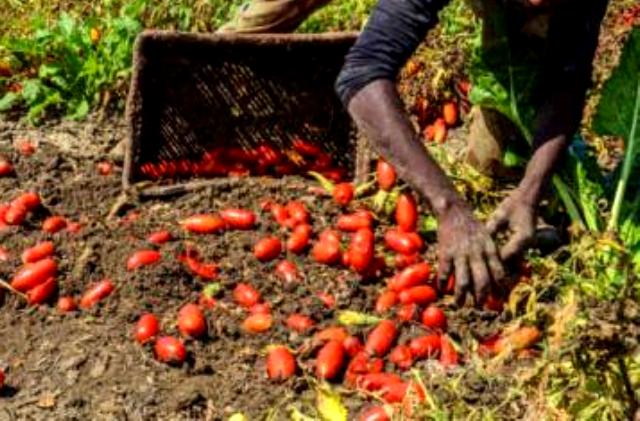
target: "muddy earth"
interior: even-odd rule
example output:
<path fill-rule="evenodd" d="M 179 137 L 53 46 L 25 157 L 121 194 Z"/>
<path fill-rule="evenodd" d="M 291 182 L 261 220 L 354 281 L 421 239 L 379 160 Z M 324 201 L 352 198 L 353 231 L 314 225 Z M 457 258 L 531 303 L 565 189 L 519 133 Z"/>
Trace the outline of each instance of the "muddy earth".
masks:
<path fill-rule="evenodd" d="M 336 313 L 346 309 L 370 313 L 385 276 L 365 282 L 349 270 L 319 265 L 306 256 L 286 256 L 297 263 L 305 279 L 294 285 L 286 285 L 274 275 L 275 262 L 262 265 L 252 255 L 253 242 L 268 233 L 288 238 L 268 213 L 261 212 L 260 203 L 266 198 L 282 203 L 294 198 L 305 202 L 312 216 L 315 233 L 333 224 L 340 210 L 330 198 L 309 187 L 318 185 L 302 178 L 289 178 L 284 188 L 264 179 L 248 179 L 233 189 L 211 188 L 165 199 L 140 201 L 120 198 L 120 166 L 116 147 L 124 132 L 121 121 L 89 122 L 81 124 L 62 123 L 33 130 L 12 122 L 4 122 L 0 128 L 0 153 L 14 162 L 17 176 L 0 179 L 0 202 L 7 202 L 23 191 L 37 191 L 42 196 L 44 207 L 28 217 L 24 225 L 0 231 L 0 244 L 10 252 L 10 259 L 0 265 L 0 279 L 9 280 L 20 265 L 20 251 L 45 238 L 54 241 L 59 270 L 59 295 L 79 296 L 90 283 L 110 277 L 116 285 L 116 292 L 91 310 L 60 314 L 54 304 L 28 308 L 19 297 L 5 291 L 0 307 L 0 366 L 6 373 L 8 386 L 0 394 L 0 419 L 68 420 L 95 419 L 222 419 L 240 410 L 251 419 L 260 419 L 270 414 L 285 418 L 287 404 L 303 410 L 314 401 L 313 358 L 308 343 L 316 329 L 336 324 Z M 175 326 L 177 311 L 185 303 L 196 302 L 205 283 L 185 270 L 176 257 L 188 244 L 196 248 L 204 259 L 219 264 L 221 289 L 216 307 L 206 312 L 210 335 L 204 340 L 187 341 L 188 361 L 181 367 L 171 367 L 155 361 L 151 345 L 140 346 L 132 338 L 132 326 L 143 312 L 153 312 L 160 318 L 163 334 L 179 335 Z M 214 212 L 227 207 L 244 207 L 259 212 L 259 222 L 255 231 L 230 231 L 217 235 L 196 236 L 182 232 L 177 221 L 195 213 Z M 246 312 L 233 303 L 231 292 L 239 281 L 252 283 L 271 305 L 275 326 L 265 334 L 249 335 L 240 328 Z M 496 313 L 472 310 L 454 311 L 447 296 L 441 303 L 449 314 L 450 333 L 454 339 L 484 336 L 499 329 L 500 321 Z M 285 344 L 299 352 L 300 375 L 282 384 L 274 384 L 265 377 L 264 350 L 269 344 Z M 132 272 L 126 270 L 125 263 L 130 253 L 141 248 L 157 248 L 162 254 L 161 263 Z M 39 227 L 48 214 L 61 215 L 83 226 L 79 233 L 44 234 Z M 294 334 L 283 325 L 287 315 L 294 312 L 306 313 L 316 321 L 318 326 L 307 335 Z M 171 230 L 174 240 L 158 248 L 145 242 L 146 235 L 158 229 Z M 19 155 L 13 144 L 27 138 L 38 145 L 32 156 Z M 95 165 L 104 159 L 116 162 L 113 174 L 100 176 Z M 354 413 L 368 401 L 354 394 L 344 402 Z M 317 292 L 331 293 L 336 299 L 335 308 L 327 308 L 317 296 Z M 401 339 L 417 336 L 422 329 L 417 324 L 404 326 Z M 469 393 L 469 399 L 499 399 L 491 393 Z M 469 379 L 474 389 L 489 392 L 477 379 Z M 417 368 L 439 370 L 432 362 L 424 361 Z M 368 329 L 360 327 L 349 330 L 363 338 Z M 387 222 L 380 221 L 376 232 L 381 235 Z"/>

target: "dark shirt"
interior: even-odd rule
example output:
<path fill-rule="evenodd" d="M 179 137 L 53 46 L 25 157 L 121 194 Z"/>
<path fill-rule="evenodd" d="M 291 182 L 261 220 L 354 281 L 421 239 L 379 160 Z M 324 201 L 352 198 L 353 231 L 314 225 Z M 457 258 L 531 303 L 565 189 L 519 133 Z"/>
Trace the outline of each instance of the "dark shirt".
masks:
<path fill-rule="evenodd" d="M 545 92 L 555 92 L 550 102 L 563 104 L 556 107 L 552 105 L 546 106 L 546 111 L 541 111 L 542 118 L 550 121 L 540 123 L 541 136 L 574 130 L 579 122 L 585 94 L 591 78 L 592 62 L 597 43 L 600 25 L 609 0 L 563 0 L 550 13 L 543 60 L 546 64 L 543 69 L 548 88 Z M 395 80 L 401 68 L 425 37 L 428 31 L 436 25 L 438 13 L 450 0 L 379 0 L 358 40 L 347 55 L 344 66 L 336 82 L 336 90 L 345 106 L 358 91 L 373 81 L 381 79 Z M 523 9 L 521 0 L 493 0 L 494 4 L 513 10 Z M 483 12 L 485 16 L 492 13 L 492 6 L 487 5 Z"/>

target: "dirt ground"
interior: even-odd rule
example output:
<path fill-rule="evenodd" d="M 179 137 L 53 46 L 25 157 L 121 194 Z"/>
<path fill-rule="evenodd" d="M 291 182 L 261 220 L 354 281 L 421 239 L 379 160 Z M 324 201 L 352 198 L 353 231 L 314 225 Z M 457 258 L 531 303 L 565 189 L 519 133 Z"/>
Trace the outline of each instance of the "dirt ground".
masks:
<path fill-rule="evenodd" d="M 284 409 L 290 404 L 302 411 L 313 404 L 312 356 L 307 344 L 314 331 L 306 335 L 292 334 L 282 323 L 291 312 L 307 313 L 318 322 L 318 328 L 336 324 L 336 312 L 346 309 L 372 313 L 374 300 L 384 284 L 382 279 L 363 282 L 350 271 L 316 264 L 305 256 L 287 256 L 298 263 L 305 280 L 294 287 L 284 285 L 273 273 L 274 263 L 259 264 L 251 253 L 253 243 L 267 232 L 286 238 L 269 214 L 261 214 L 256 231 L 231 231 L 218 235 L 196 236 L 184 234 L 176 223 L 183 217 L 202 212 L 214 212 L 229 206 L 249 208 L 259 212 L 261 199 L 269 198 L 282 202 L 294 198 L 304 201 L 311 212 L 315 233 L 332 224 L 339 210 L 330 200 L 309 190 L 309 181 L 291 177 L 285 188 L 277 188 L 260 179 L 247 180 L 240 188 L 203 190 L 162 200 L 133 201 L 108 218 L 120 194 L 120 156 L 116 146 L 124 136 L 123 120 L 90 121 L 83 123 L 61 122 L 31 130 L 14 121 L 0 121 L 0 153 L 16 164 L 16 177 L 0 179 L 0 203 L 7 202 L 22 191 L 38 191 L 44 200 L 44 209 L 30 216 L 23 226 L 0 231 L 0 245 L 11 252 L 11 260 L 0 263 L 0 279 L 8 280 L 19 266 L 21 250 L 45 238 L 54 240 L 59 268 L 59 295 L 78 295 L 91 283 L 109 276 L 116 285 L 116 292 L 93 310 L 61 315 L 52 306 L 26 307 L 19 298 L 0 291 L 0 367 L 7 374 L 7 386 L 0 393 L 0 420 L 121 420 L 158 419 L 162 420 L 223 419 L 240 410 L 252 420 L 272 416 L 276 419 L 286 418 Z M 187 341 L 188 363 L 178 368 L 156 362 L 150 345 L 141 348 L 132 338 L 132 327 L 141 313 L 152 311 L 159 317 L 165 334 L 178 335 L 175 323 L 177 311 L 183 304 L 196 301 L 204 284 L 185 271 L 175 257 L 191 241 L 205 259 L 220 264 L 222 289 L 216 308 L 206 313 L 210 332 L 205 340 Z M 232 303 L 231 289 L 241 281 L 251 282 L 271 304 L 276 323 L 268 333 L 253 336 L 242 332 L 240 325 L 246 313 Z M 449 334 L 458 341 L 483 337 L 499 330 L 505 320 L 492 311 L 454 310 L 446 296 L 440 303 L 449 316 Z M 300 375 L 280 385 L 266 380 L 263 349 L 277 342 L 299 350 Z M 124 262 L 133 250 L 156 247 L 145 242 L 146 235 L 158 229 L 169 229 L 176 239 L 160 248 L 162 260 L 159 264 L 129 273 Z M 497 404 L 508 394 L 508 385 L 464 375 L 459 386 L 469 404 Z M 44 234 L 38 229 L 46 214 L 58 214 L 83 225 L 79 233 Z M 502 419 L 523 419 L 527 405 L 516 400 L 496 416 Z M 16 153 L 13 143 L 25 138 L 37 142 L 36 154 L 26 157 Z M 368 401 L 365 396 L 352 394 L 344 401 L 354 415 Z M 95 163 L 105 160 L 116 161 L 116 170 L 109 176 L 98 175 Z M 319 292 L 333 293 L 337 301 L 335 308 L 327 309 L 315 294 Z M 411 324 L 403 327 L 403 338 L 416 336 L 422 328 Z M 416 365 L 419 370 L 433 372 L 440 369 L 427 360 Z M 433 383 L 433 393 L 446 400 L 447 395 Z M 363 338 L 367 328 L 349 329 Z M 378 236 L 384 229 L 385 221 L 379 221 Z"/>
<path fill-rule="evenodd" d="M 38 191 L 44 200 L 44 210 L 30 216 L 24 226 L 0 232 L 0 244 L 11 252 L 11 260 L 0 265 L 0 278 L 9 280 L 19 265 L 20 251 L 44 238 L 54 240 L 59 268 L 60 295 L 78 295 L 92 282 L 108 277 L 116 283 L 116 292 L 93 310 L 61 315 L 51 306 L 25 307 L 19 298 L 5 293 L 0 310 L 0 367 L 6 371 L 8 386 L 0 398 L 0 419 L 71 420 L 78 419 L 223 419 L 240 410 L 253 419 L 261 419 L 273 407 L 283 408 L 290 402 L 301 408 L 313 401 L 312 385 L 304 375 L 278 385 L 266 380 L 263 349 L 269 344 L 282 343 L 299 350 L 311 336 L 294 334 L 286 329 L 282 322 L 292 311 L 311 315 L 321 327 L 335 324 L 336 311 L 346 309 L 371 313 L 377 292 L 384 286 L 381 280 L 361 282 L 358 276 L 346 270 L 319 265 L 304 256 L 288 256 L 299 264 L 305 280 L 295 287 L 286 286 L 273 275 L 273 264 L 260 264 L 251 254 L 253 243 L 267 232 L 286 238 L 269 214 L 262 214 L 256 231 L 230 231 L 219 235 L 195 236 L 182 233 L 176 221 L 191 214 L 241 206 L 260 212 L 259 203 L 265 197 L 280 201 L 296 198 L 305 202 L 312 214 L 315 233 L 331 224 L 339 211 L 332 201 L 308 190 L 309 182 L 298 178 L 291 178 L 287 188 L 274 190 L 266 180 L 248 180 L 242 187 L 224 191 L 205 190 L 161 201 L 153 200 L 127 205 L 112 219 L 107 218 L 120 193 L 120 167 L 110 177 L 97 174 L 96 162 L 106 158 L 123 134 L 120 121 L 78 124 L 65 123 L 30 131 L 5 121 L 0 128 L 0 153 L 10 158 L 16 166 L 17 177 L 0 179 L 0 202 L 9 201 L 21 191 Z M 141 313 L 151 311 L 159 316 L 165 334 L 176 334 L 175 321 L 177 311 L 184 303 L 195 302 L 204 284 L 186 272 L 175 258 L 187 240 L 193 243 L 206 259 L 220 264 L 223 289 L 217 308 L 207 313 L 209 338 L 188 342 L 189 362 L 179 369 L 156 362 L 150 346 L 141 347 L 131 339 L 132 326 Z M 232 286 L 241 281 L 251 282 L 271 304 L 276 322 L 268 333 L 254 336 L 242 332 L 239 326 L 246 313 L 231 302 Z M 445 301 L 453 337 L 480 336 L 496 331 L 497 314 L 467 310 L 455 314 Z M 176 239 L 160 248 L 163 260 L 157 265 L 133 272 L 126 271 L 125 261 L 132 251 L 150 246 L 144 239 L 148 233 L 160 228 L 169 229 Z M 38 228 L 47 213 L 62 215 L 83 225 L 80 233 L 43 234 Z M 25 137 L 38 142 L 37 152 L 29 158 L 18 154 L 11 144 Z M 322 291 L 333 294 L 337 301 L 335 309 L 326 309 L 315 293 Z M 355 395 L 345 403 L 353 409 L 361 407 L 366 400 Z M 416 324 L 404 328 L 404 337 L 415 336 L 421 330 Z M 298 358 L 303 368 L 309 366 L 313 358 L 303 353 Z M 352 333 L 365 333 L 361 327 Z"/>

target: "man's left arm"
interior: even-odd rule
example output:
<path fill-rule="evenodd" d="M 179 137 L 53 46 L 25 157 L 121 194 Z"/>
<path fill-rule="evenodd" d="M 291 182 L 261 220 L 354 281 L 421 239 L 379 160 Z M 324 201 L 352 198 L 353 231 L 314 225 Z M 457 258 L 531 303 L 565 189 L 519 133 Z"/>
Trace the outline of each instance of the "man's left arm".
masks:
<path fill-rule="evenodd" d="M 518 255 L 531 244 L 535 234 L 537 206 L 543 195 L 555 168 L 562 158 L 571 138 L 579 128 L 587 90 L 591 82 L 592 64 L 598 41 L 600 26 L 609 0 L 591 0 L 577 5 L 575 1 L 566 3 L 554 16 L 550 25 L 549 44 L 543 78 L 545 97 L 537 115 L 533 143 L 533 155 L 527 166 L 525 174 L 520 184 L 498 208 L 488 223 L 489 231 L 494 232 L 507 226 L 512 232 L 510 239 L 501 250 L 502 260 L 509 260 Z"/>

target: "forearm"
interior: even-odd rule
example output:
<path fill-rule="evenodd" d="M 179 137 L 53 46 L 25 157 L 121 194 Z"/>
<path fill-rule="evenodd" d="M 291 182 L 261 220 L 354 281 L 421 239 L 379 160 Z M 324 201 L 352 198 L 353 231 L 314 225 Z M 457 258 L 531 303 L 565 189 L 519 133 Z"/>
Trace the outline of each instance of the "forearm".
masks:
<path fill-rule="evenodd" d="M 568 137 L 564 135 L 560 135 L 543 142 L 534 152 L 532 157 L 527 166 L 524 176 L 517 189 L 520 199 L 531 206 L 536 206 L 541 199 L 557 165 L 560 162 L 568 144 Z"/>
<path fill-rule="evenodd" d="M 394 166 L 400 178 L 407 182 L 427 200 L 436 214 L 440 215 L 448 210 L 453 204 L 459 204 L 461 200 L 446 175 L 428 153 L 407 115 L 397 93 L 394 83 L 388 80 L 378 80 L 371 83 L 359 91 L 351 100 L 349 106 L 349 111 L 359 128 L 366 136 L 372 147 Z"/>

